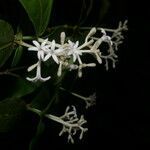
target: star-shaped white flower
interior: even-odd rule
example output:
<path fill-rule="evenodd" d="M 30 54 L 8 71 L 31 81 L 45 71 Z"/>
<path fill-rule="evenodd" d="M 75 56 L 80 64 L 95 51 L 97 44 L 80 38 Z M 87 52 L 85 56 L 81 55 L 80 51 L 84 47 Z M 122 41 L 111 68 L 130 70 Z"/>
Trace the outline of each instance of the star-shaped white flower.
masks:
<path fill-rule="evenodd" d="M 37 51 L 37 55 L 38 59 L 44 61 L 45 59 L 44 60 L 45 51 L 51 46 L 47 44 L 48 39 L 45 39 L 41 44 L 35 40 L 34 39 L 33 44 L 36 46 L 29 47 L 28 50 L 31 51 Z"/>
<path fill-rule="evenodd" d="M 80 55 L 82 55 L 82 51 L 81 53 L 80 49 L 78 49 L 79 43 L 79 41 L 76 41 L 76 43 L 71 42 L 73 41 L 68 40 L 69 46 L 69 50 L 68 54 L 69 56 L 72 55 L 73 57 L 73 63 L 74 61 L 75 63 L 76 59 L 80 60 Z"/>
<path fill-rule="evenodd" d="M 56 49 L 55 51 L 56 44 L 54 39 L 51 43 L 51 47 L 50 48 L 45 50 L 46 56 L 45 55 L 44 61 L 46 61 L 51 57 L 52 57 L 54 61 L 58 64 L 59 64 L 59 58 L 56 56 L 60 54 L 59 53 L 63 51 L 63 49 Z"/>

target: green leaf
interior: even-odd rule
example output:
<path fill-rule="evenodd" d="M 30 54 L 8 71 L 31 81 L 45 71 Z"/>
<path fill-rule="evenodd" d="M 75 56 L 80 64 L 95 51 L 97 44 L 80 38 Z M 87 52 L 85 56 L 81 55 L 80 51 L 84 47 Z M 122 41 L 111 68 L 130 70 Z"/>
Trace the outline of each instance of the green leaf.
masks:
<path fill-rule="evenodd" d="M 14 32 L 11 26 L 6 22 L 2 20 L 0 20 L 0 68 L 5 63 L 13 51 L 12 45 L 14 40 Z"/>
<path fill-rule="evenodd" d="M 15 67 L 17 65 L 20 60 L 23 53 L 23 48 L 24 47 L 20 46 L 16 49 L 15 53 L 12 63 L 12 65 L 10 66 Z"/>
<path fill-rule="evenodd" d="M 21 99 L 13 99 L 7 98 L 9 99 L 5 99 L 1 101 L 0 102 L 0 132 L 6 132 L 10 131 L 18 126 L 19 126 L 20 122 L 21 122 L 21 118 L 23 118 L 23 114 L 25 110 L 26 109 L 25 104 Z"/>
<path fill-rule="evenodd" d="M 36 33 L 39 36 L 43 34 L 41 33 L 44 33 L 49 21 L 50 14 L 52 9 L 53 0 L 19 0 L 21 4 L 22 4 L 28 15 L 30 19 L 34 26 Z"/>
<path fill-rule="evenodd" d="M 44 86 L 44 87 L 39 88 L 38 90 L 39 90 L 36 96 L 35 95 L 35 99 L 34 97 L 33 99 L 30 105 L 32 105 L 30 106 L 38 109 L 42 109 L 41 110 L 45 108 L 50 100 L 50 93 L 48 89 Z"/>
<path fill-rule="evenodd" d="M 33 92 L 35 91 L 38 86 L 26 80 L 26 79 L 19 78 L 15 81 L 17 82 L 13 85 L 13 88 L 11 92 L 12 92 L 11 97 L 16 98 L 20 98 L 24 96 Z"/>

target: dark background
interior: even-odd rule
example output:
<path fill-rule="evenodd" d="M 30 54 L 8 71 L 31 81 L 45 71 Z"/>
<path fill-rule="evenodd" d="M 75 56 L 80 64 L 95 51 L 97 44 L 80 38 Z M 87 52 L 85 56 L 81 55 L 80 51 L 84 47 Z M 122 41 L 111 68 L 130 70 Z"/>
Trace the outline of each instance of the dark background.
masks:
<path fill-rule="evenodd" d="M 116 149 L 120 150 L 125 149 L 131 149 L 133 150 L 138 148 L 143 149 L 150 144 L 150 128 L 149 124 L 150 112 L 149 97 L 148 99 L 149 91 L 149 66 L 150 64 L 148 52 L 149 46 L 147 43 L 149 43 L 149 18 L 148 13 L 144 14 L 142 9 L 149 10 L 145 5 L 138 8 L 137 7 L 138 2 L 133 4 L 129 3 L 125 0 L 108 0 L 109 4 L 107 12 L 104 16 L 99 16 L 100 11 L 104 6 L 105 0 L 93 0 L 94 4 L 91 12 L 88 18 L 82 25 L 85 26 L 94 26 L 115 27 L 118 25 L 118 21 L 128 19 L 129 21 L 129 31 L 125 35 L 126 38 L 123 44 L 121 45 L 118 53 L 119 57 L 119 61 L 117 64 L 116 69 L 110 69 L 107 73 L 103 67 L 99 66 L 92 72 L 89 73 L 94 76 L 94 79 L 90 76 L 89 81 L 82 79 L 86 87 L 96 86 L 97 94 L 97 106 L 89 110 L 87 114 L 86 113 L 89 127 L 88 135 L 85 136 L 85 140 L 79 142 L 75 145 L 65 145 L 65 138 L 59 137 L 58 136 L 59 127 L 55 129 L 55 123 L 53 127 L 47 120 L 47 128 L 40 141 L 39 149 L 47 149 L 51 146 L 55 146 L 55 150 L 61 146 L 64 148 L 69 147 L 81 148 L 85 146 L 90 146 L 86 149 L 99 149 L 103 150 L 112 149 Z M 20 127 L 11 133 L 2 134 L 0 137 L 0 149 L 6 149 L 10 146 L 10 149 L 26 150 L 28 143 L 35 131 L 37 118 L 28 113 Z M 64 24 L 74 25 L 79 24 L 83 19 L 79 20 L 79 16 L 81 12 L 82 3 L 81 0 L 55 0 L 54 7 L 49 25 L 52 26 Z M 8 21 L 15 27 L 17 24 L 22 22 L 22 16 L 27 17 L 17 0 L 6 0 L 0 3 L 0 18 Z M 33 30 L 29 23 L 24 30 L 28 33 Z M 76 86 L 80 85 L 78 81 Z M 26 126 L 23 126 L 25 122 Z M 85 2 L 89 3 L 88 0 Z"/>

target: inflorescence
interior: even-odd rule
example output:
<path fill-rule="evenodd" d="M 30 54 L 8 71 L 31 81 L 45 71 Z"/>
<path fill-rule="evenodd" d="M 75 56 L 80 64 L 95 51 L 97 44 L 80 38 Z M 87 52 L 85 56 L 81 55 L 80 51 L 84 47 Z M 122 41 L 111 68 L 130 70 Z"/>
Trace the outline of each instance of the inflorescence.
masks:
<path fill-rule="evenodd" d="M 38 38 L 38 41 L 34 40 L 32 45 L 28 45 L 28 50 L 31 51 L 35 51 L 37 54 L 38 62 L 34 64 L 28 68 L 28 72 L 29 72 L 36 68 L 36 76 L 32 78 L 28 77 L 26 79 L 30 81 L 35 82 L 39 80 L 44 82 L 50 79 L 52 77 L 50 76 L 46 77 L 42 77 L 41 72 L 41 68 L 42 62 L 45 62 L 50 59 L 55 62 L 58 66 L 57 76 L 61 76 L 62 74 L 63 69 L 76 70 L 78 70 L 78 76 L 82 78 L 82 69 L 88 67 L 95 67 L 97 63 L 93 62 L 86 63 L 82 61 L 82 56 L 86 54 L 94 56 L 98 63 L 101 64 L 103 63 L 103 60 L 105 60 L 105 64 L 107 71 L 108 69 L 108 60 L 112 60 L 113 67 L 115 67 L 116 60 L 117 58 L 116 51 L 118 50 L 118 46 L 122 43 L 123 38 L 122 31 L 127 30 L 127 20 L 123 23 L 120 22 L 118 28 L 116 29 L 111 29 L 97 28 L 92 28 L 85 38 L 85 40 L 81 45 L 78 40 L 74 42 L 70 40 L 66 41 L 66 36 L 65 32 L 61 32 L 60 37 L 60 43 L 56 43 L 56 41 L 55 40 L 49 41 L 47 37 L 47 39 Z M 101 47 L 102 43 L 106 43 L 108 46 L 107 51 L 107 55 L 104 55 L 101 51 Z M 101 35 L 102 36 L 98 37 L 94 36 L 99 30 Z M 111 33 L 111 36 L 106 34 L 108 33 L 107 32 Z"/>
<path fill-rule="evenodd" d="M 60 37 L 60 43 L 56 43 L 56 40 L 49 41 L 47 37 L 47 39 L 38 38 L 37 40 L 32 41 L 33 45 L 28 44 L 21 41 L 20 45 L 28 47 L 28 50 L 36 52 L 38 61 L 32 65 L 28 69 L 28 73 L 36 68 L 36 76 L 32 78 L 29 77 L 25 78 L 29 81 L 35 82 L 40 81 L 44 82 L 50 79 L 51 76 L 46 77 L 42 77 L 41 72 L 41 64 L 49 60 L 53 61 L 58 65 L 57 76 L 61 76 L 64 69 L 73 70 L 78 70 L 78 76 L 82 78 L 82 69 L 88 67 L 95 67 L 97 62 L 91 62 L 87 63 L 83 62 L 82 57 L 87 54 L 93 56 L 99 64 L 105 63 L 106 70 L 108 70 L 109 65 L 108 64 L 109 61 L 112 61 L 112 65 L 114 69 L 117 58 L 116 51 L 118 50 L 118 46 L 123 42 L 124 37 L 122 32 L 127 30 L 127 21 L 123 22 L 125 23 L 120 22 L 118 28 L 116 29 L 94 28 L 91 29 L 85 38 L 84 42 L 81 44 L 77 41 L 66 40 L 66 36 L 65 32 L 61 32 Z M 55 116 L 51 114 L 45 114 L 45 118 L 46 117 L 63 125 L 62 129 L 58 135 L 60 136 L 66 133 L 68 134 L 68 142 L 74 143 L 74 139 L 73 136 L 80 130 L 79 139 L 82 139 L 84 134 L 88 129 L 84 126 L 87 121 L 85 120 L 83 114 L 79 119 L 77 115 L 75 106 L 69 107 L 69 105 L 66 109 L 65 114 L 59 117 Z M 84 101 L 86 105 L 85 104 L 86 109 L 96 104 L 96 92 L 88 97 L 85 97 L 73 92 L 69 93 Z M 40 115 L 42 111 L 28 106 L 27 109 Z M 107 44 L 107 54 L 103 53 L 102 48 L 102 43 Z M 61 90 L 67 91 L 63 88 L 59 87 L 60 91 Z M 81 27 L 81 29 L 89 29 L 87 28 Z"/>

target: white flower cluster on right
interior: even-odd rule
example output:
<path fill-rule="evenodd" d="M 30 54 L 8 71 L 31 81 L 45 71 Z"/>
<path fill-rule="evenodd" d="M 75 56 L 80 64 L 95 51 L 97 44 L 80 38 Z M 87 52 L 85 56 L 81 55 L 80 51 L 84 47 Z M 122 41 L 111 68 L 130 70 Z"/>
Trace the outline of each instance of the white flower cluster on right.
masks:
<path fill-rule="evenodd" d="M 28 71 L 32 71 L 35 67 L 36 69 L 36 76 L 32 78 L 27 77 L 27 80 L 34 82 L 38 81 L 39 80 L 44 82 L 48 80 L 52 77 L 49 76 L 44 78 L 41 74 L 41 62 L 44 62 L 50 59 L 52 59 L 58 66 L 57 76 L 61 76 L 62 74 L 63 69 L 76 70 L 78 70 L 78 76 L 82 78 L 82 69 L 88 67 L 95 67 L 97 63 L 93 62 L 87 63 L 83 62 L 82 57 L 83 55 L 88 54 L 93 55 L 99 64 L 101 64 L 103 59 L 107 60 L 105 61 L 106 69 L 108 69 L 108 59 L 112 60 L 113 64 L 113 67 L 115 67 L 115 60 L 117 57 L 116 53 L 115 55 L 115 51 L 118 47 L 117 48 L 117 44 L 119 45 L 121 41 L 118 41 L 122 39 L 121 33 L 123 29 L 124 31 L 125 29 L 124 27 L 126 24 L 122 26 L 120 25 L 118 30 L 114 30 L 114 35 L 113 33 L 112 37 L 107 35 L 106 32 L 108 30 L 102 29 L 104 28 L 99 28 L 101 35 L 100 37 L 95 37 L 93 36 L 97 33 L 98 29 L 94 28 L 92 28 L 85 38 L 85 40 L 81 45 L 78 40 L 74 42 L 70 40 L 66 41 L 66 36 L 64 31 L 60 35 L 60 44 L 56 43 L 56 41 L 54 40 L 50 41 L 47 39 L 38 38 L 38 41 L 34 40 L 33 42 L 34 46 L 31 46 L 27 49 L 30 51 L 36 51 L 37 53 L 38 62 L 28 68 Z M 100 47 L 102 43 L 107 43 L 108 45 L 108 50 L 107 48 L 108 55 L 103 55 L 101 51 L 101 47 Z M 116 34 L 116 41 L 111 40 L 114 39 Z"/>

